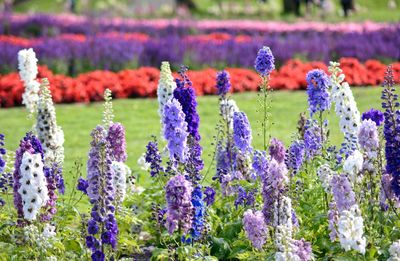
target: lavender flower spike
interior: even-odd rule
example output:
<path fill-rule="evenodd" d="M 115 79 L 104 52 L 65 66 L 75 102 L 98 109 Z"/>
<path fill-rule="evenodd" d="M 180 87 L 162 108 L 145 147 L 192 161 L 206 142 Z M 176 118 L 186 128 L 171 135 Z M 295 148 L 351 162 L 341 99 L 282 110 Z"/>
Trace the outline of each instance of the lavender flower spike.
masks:
<path fill-rule="evenodd" d="M 237 148 L 244 152 L 251 151 L 252 149 L 251 145 L 252 137 L 251 129 L 250 124 L 246 115 L 244 112 L 236 112 L 234 113 L 233 122 L 233 127 L 234 131 L 233 136 L 234 141 Z"/>
<path fill-rule="evenodd" d="M 158 83 L 157 94 L 159 105 L 159 110 L 158 110 L 161 117 L 163 116 L 163 112 L 165 104 L 170 100 L 173 98 L 173 93 L 176 87 L 176 84 L 172 75 L 169 62 L 165 61 L 161 62 L 160 78 Z"/>
<path fill-rule="evenodd" d="M 308 99 L 310 114 L 312 117 L 318 111 L 322 112 L 326 110 L 329 110 L 330 106 L 330 95 L 328 90 L 329 88 L 329 79 L 325 72 L 318 69 L 316 69 L 309 72 L 306 77 L 307 83 L 307 89 Z"/>
<path fill-rule="evenodd" d="M 275 60 L 270 48 L 266 46 L 264 46 L 258 51 L 257 56 L 254 65 L 255 70 L 262 76 L 264 77 L 269 75 L 275 68 L 275 63 L 274 65 Z"/>
<path fill-rule="evenodd" d="M 246 233 L 247 238 L 251 241 L 254 247 L 260 250 L 262 248 L 266 241 L 268 233 L 268 229 L 265 223 L 263 215 L 261 211 L 256 211 L 252 212 L 254 211 L 250 209 L 244 213 L 243 220 L 243 227 Z"/>
<path fill-rule="evenodd" d="M 187 128 L 187 124 L 185 121 L 185 115 L 182 111 L 182 108 L 179 102 L 175 99 L 172 99 L 166 103 L 164 107 L 163 120 L 164 129 L 163 130 L 164 137 L 168 142 L 168 148 L 171 160 L 186 162 L 188 150 L 187 145 L 187 139 L 188 135 Z"/>
<path fill-rule="evenodd" d="M 186 180 L 183 175 L 178 175 L 171 178 L 168 182 L 165 189 L 166 191 L 166 200 L 168 205 L 167 214 L 167 218 L 166 227 L 171 235 L 175 230 L 180 229 L 183 233 L 187 233 L 191 227 L 192 223 L 193 215 L 193 207 L 191 199 L 192 195 L 193 188 L 190 182 Z"/>

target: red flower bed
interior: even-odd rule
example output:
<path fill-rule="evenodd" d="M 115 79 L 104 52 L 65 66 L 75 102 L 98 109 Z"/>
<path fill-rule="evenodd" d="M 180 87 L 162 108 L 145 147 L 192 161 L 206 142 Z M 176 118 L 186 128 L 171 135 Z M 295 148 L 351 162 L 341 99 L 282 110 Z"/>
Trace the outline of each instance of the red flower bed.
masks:
<path fill-rule="evenodd" d="M 40 66 L 38 78 L 47 77 L 51 84 L 51 89 L 55 103 L 66 103 L 100 101 L 106 88 L 112 89 L 115 98 L 142 97 L 155 97 L 159 75 L 159 70 L 151 67 L 144 67 L 132 70 L 123 70 L 117 73 L 106 71 L 97 71 L 81 74 L 75 78 L 53 74 L 46 66 Z M 315 68 L 319 68 L 327 71 L 327 65 L 320 62 L 303 62 L 299 60 L 290 60 L 277 71 L 272 72 L 270 83 L 271 88 L 276 89 L 291 90 L 306 89 L 305 75 L 308 71 Z M 386 66 L 378 61 L 370 60 L 363 64 L 353 58 L 341 58 L 341 67 L 346 75 L 346 80 L 352 86 L 375 86 L 382 82 Z M 0 75 L 0 107 L 10 107 L 20 105 L 24 88 L 17 72 L 4 75 Z M 226 69 L 230 73 L 233 92 L 256 91 L 260 83 L 260 76 L 254 70 L 235 68 Z M 198 95 L 216 94 L 215 84 L 216 69 L 204 69 L 197 71 L 189 71 L 188 74 Z M 394 63 L 393 67 L 396 79 L 400 76 L 400 63 Z"/>

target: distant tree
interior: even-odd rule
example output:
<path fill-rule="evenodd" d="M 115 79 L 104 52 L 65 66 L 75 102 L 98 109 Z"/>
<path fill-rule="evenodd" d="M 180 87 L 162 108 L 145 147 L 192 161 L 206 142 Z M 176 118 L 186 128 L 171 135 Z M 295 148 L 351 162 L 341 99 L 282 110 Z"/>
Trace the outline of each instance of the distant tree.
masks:
<path fill-rule="evenodd" d="M 176 5 L 179 6 L 184 6 L 190 10 L 195 10 L 197 7 L 193 0 L 174 0 L 176 1 Z"/>

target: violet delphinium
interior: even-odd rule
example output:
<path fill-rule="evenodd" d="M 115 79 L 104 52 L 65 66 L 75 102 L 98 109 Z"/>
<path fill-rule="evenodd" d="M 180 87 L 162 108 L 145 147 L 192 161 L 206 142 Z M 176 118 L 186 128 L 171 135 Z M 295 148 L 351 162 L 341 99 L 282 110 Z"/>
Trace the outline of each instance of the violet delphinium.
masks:
<path fill-rule="evenodd" d="M 171 160 L 175 161 L 186 162 L 188 150 L 187 145 L 187 139 L 188 135 L 187 128 L 188 125 L 185 121 L 185 115 L 182 111 L 182 107 L 180 103 L 175 99 L 171 99 L 165 104 L 163 113 L 164 113 L 162 121 L 164 127 L 163 131 L 164 137 L 168 142 L 168 148 Z"/>
<path fill-rule="evenodd" d="M 228 72 L 224 70 L 217 73 L 216 83 L 217 93 L 217 94 L 222 97 L 226 97 L 225 96 L 229 91 L 231 87 L 230 78 L 230 76 Z"/>
<path fill-rule="evenodd" d="M 263 180 L 262 195 L 264 203 L 263 210 L 264 217 L 267 224 L 272 224 L 274 213 L 274 205 L 276 200 L 278 200 L 279 196 L 284 192 L 285 186 L 288 180 L 287 175 L 287 169 L 285 163 L 278 163 L 275 159 L 271 159 L 269 163 L 268 171 L 266 175 Z"/>
<path fill-rule="evenodd" d="M 76 189 L 87 195 L 87 189 L 89 185 L 87 180 L 86 180 L 81 177 L 78 180 L 78 181 Z"/>
<path fill-rule="evenodd" d="M 264 46 L 258 51 L 257 56 L 254 65 L 255 70 L 262 76 L 264 77 L 269 75 L 275 68 L 275 60 L 270 48 L 266 46 Z"/>
<path fill-rule="evenodd" d="M 110 155 L 113 161 L 124 162 L 125 162 L 127 158 L 126 147 L 125 134 L 125 130 L 122 124 L 120 123 L 112 123 L 109 128 L 107 136 L 107 141 L 109 142 L 111 150 L 111 155 Z"/>
<path fill-rule="evenodd" d="M 162 160 L 160 153 L 159 154 L 158 144 L 156 140 L 149 142 L 146 147 L 145 157 L 145 161 L 150 164 L 150 173 L 151 177 L 155 177 L 159 175 L 163 170 L 163 167 L 161 166 Z"/>
<path fill-rule="evenodd" d="M 215 200 L 215 196 L 216 194 L 215 190 L 211 187 L 207 187 L 209 186 L 205 187 L 204 192 L 203 192 L 205 196 L 204 199 L 205 203 L 206 201 L 207 206 L 209 206 L 213 204 Z"/>
<path fill-rule="evenodd" d="M 400 197 L 400 162 L 398 159 L 400 155 L 400 123 L 399 125 L 400 117 L 400 113 L 399 108 L 400 104 L 398 101 L 398 96 L 395 92 L 393 70 L 391 66 L 388 66 L 385 77 L 384 84 L 383 83 L 384 88 L 382 92 L 382 108 L 385 109 L 384 114 L 384 137 L 386 141 L 385 145 L 386 167 L 386 172 L 392 176 L 392 189 L 394 193 L 397 197 Z"/>
<path fill-rule="evenodd" d="M 339 213 L 345 210 L 349 210 L 354 204 L 356 204 L 354 191 L 352 190 L 352 186 L 347 176 L 343 174 L 341 175 L 334 175 L 331 180 L 331 188 L 333 197 L 336 204 L 337 210 L 338 208 Z"/>
<path fill-rule="evenodd" d="M 4 147 L 5 143 L 4 142 L 4 136 L 5 138 L 4 134 L 0 134 L 0 175 L 1 175 L 5 168 L 6 162 L 4 156 L 5 158 L 6 153 L 6 149 Z"/>
<path fill-rule="evenodd" d="M 330 109 L 329 85 L 329 79 L 325 72 L 318 69 L 316 69 L 309 72 L 306 77 L 307 83 L 307 89 L 308 99 L 310 114 L 312 116 L 317 112 L 322 112 Z"/>
<path fill-rule="evenodd" d="M 88 231 L 89 235 L 86 239 L 87 246 L 92 250 L 92 260 L 104 260 L 97 257 L 104 257 L 104 246 L 109 245 L 115 248 L 117 243 L 118 228 L 115 216 L 114 198 L 113 175 L 111 167 L 111 150 L 110 145 L 107 139 L 107 131 L 101 126 L 97 126 L 91 133 L 92 138 L 91 147 L 89 154 L 89 158 L 87 166 L 87 176 L 88 186 L 87 191 L 92 205 L 91 218 L 88 223 Z M 95 238 L 98 233 L 101 233 L 100 238 Z"/>
<path fill-rule="evenodd" d="M 272 138 L 270 143 L 269 150 L 270 157 L 276 160 L 277 162 L 282 163 L 285 161 L 286 151 L 286 150 L 282 142 L 279 140 L 275 138 Z"/>
<path fill-rule="evenodd" d="M 361 117 L 362 120 L 367 120 L 369 119 L 375 122 L 376 126 L 381 126 L 385 119 L 384 114 L 379 110 L 372 108 L 371 109 L 363 113 Z"/>
<path fill-rule="evenodd" d="M 268 159 L 265 151 L 262 151 L 256 150 L 253 157 L 253 161 L 252 165 L 253 169 L 257 176 L 261 178 L 262 181 L 264 179 L 266 174 L 267 174 L 268 168 Z"/>
<path fill-rule="evenodd" d="M 268 233 L 268 229 L 266 224 L 265 223 L 263 215 L 261 211 L 254 211 L 250 209 L 244 213 L 244 214 L 242 222 L 243 222 L 243 227 L 245 231 L 247 237 L 252 243 L 253 247 L 254 247 L 260 250 L 262 248 L 266 241 Z"/>
<path fill-rule="evenodd" d="M 251 144 L 252 138 L 252 136 L 250 124 L 246 115 L 244 112 L 236 112 L 234 113 L 233 122 L 233 137 L 235 144 L 235 146 L 243 152 L 247 152 L 252 150 Z"/>
<path fill-rule="evenodd" d="M 302 261 L 307 261 L 312 259 L 312 252 L 311 243 L 304 240 L 305 239 L 302 239 L 298 240 L 294 240 L 293 245 L 294 245 L 295 253 Z"/>
<path fill-rule="evenodd" d="M 170 234 L 173 234 L 175 230 L 179 230 L 185 234 L 188 232 L 191 227 L 192 223 L 193 215 L 192 194 L 193 188 L 190 182 L 186 180 L 183 175 L 176 175 L 171 178 L 168 182 L 165 188 L 167 205 L 168 205 L 167 212 L 166 228 Z"/>
<path fill-rule="evenodd" d="M 305 146 L 304 141 L 300 140 L 295 140 L 290 146 L 287 154 L 287 158 L 286 163 L 289 169 L 293 170 L 293 174 L 296 174 L 300 169 L 303 164 L 305 156 Z"/>
<path fill-rule="evenodd" d="M 314 156 L 319 155 L 321 152 L 322 146 L 322 142 L 321 129 L 314 120 L 309 120 L 306 125 L 306 129 L 304 133 L 304 138 L 305 152 L 306 158 L 307 160 L 311 160 Z"/>

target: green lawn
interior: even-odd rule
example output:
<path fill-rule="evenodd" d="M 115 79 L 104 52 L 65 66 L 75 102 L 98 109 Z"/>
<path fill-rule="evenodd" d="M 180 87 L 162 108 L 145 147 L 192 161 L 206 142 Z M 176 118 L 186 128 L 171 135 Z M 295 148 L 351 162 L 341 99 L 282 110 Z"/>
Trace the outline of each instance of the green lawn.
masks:
<path fill-rule="evenodd" d="M 90 141 L 90 132 L 97 124 L 101 123 L 102 111 L 102 103 L 93 103 L 91 104 L 65 104 L 56 106 L 58 123 L 63 128 L 65 135 L 65 173 L 67 184 L 71 184 L 72 178 L 67 172 L 72 169 L 75 161 L 79 160 L 85 165 Z M 157 100 L 153 99 L 114 100 L 115 121 L 123 123 L 126 129 L 128 156 L 128 166 L 138 171 L 137 160 L 145 150 L 145 146 L 153 133 L 160 138 L 160 122 L 157 111 L 158 105 Z M 272 93 L 272 120 L 273 124 L 270 135 L 284 141 L 287 146 L 290 142 L 292 135 L 296 130 L 296 126 L 299 113 L 305 111 L 307 107 L 307 100 L 306 93 L 302 91 L 291 92 L 285 91 L 277 91 Z M 1 128 L 0 133 L 6 134 L 6 148 L 15 151 L 19 141 L 32 126 L 33 120 L 27 119 L 27 113 L 23 107 L 18 108 L 0 109 Z M 204 157 L 207 167 L 210 162 L 210 155 L 213 150 L 211 143 L 218 117 L 218 96 L 205 96 L 198 98 L 199 105 L 198 109 L 201 119 L 200 130 L 202 137 L 201 143 L 204 149 Z M 262 149 L 262 139 L 257 135 L 259 128 L 257 122 L 262 117 L 256 113 L 257 93 L 243 93 L 233 95 L 240 109 L 248 115 L 253 131 L 253 144 L 256 149 Z M 353 88 L 353 92 L 361 112 L 373 107 L 380 108 L 380 94 L 381 88 Z M 338 120 L 333 110 L 329 116 L 332 142 L 339 145 L 343 137 L 338 129 Z M 147 174 L 142 173 L 140 183 L 146 185 Z"/>

